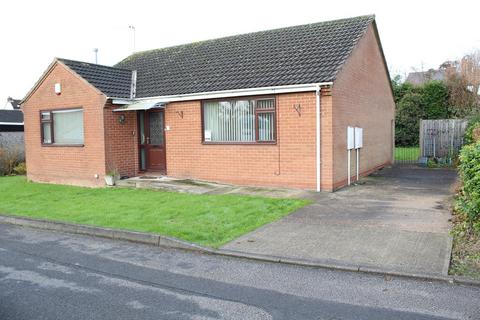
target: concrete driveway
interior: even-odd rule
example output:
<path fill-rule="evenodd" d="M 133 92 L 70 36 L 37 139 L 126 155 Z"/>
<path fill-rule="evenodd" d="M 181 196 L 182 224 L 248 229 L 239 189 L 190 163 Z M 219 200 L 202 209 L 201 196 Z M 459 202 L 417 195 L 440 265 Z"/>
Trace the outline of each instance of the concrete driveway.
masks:
<path fill-rule="evenodd" d="M 411 273 L 434 275 L 447 275 L 452 243 L 449 233 L 450 203 L 453 185 L 456 179 L 456 172 L 452 170 L 395 167 L 383 170 L 360 181 L 360 185 L 345 188 L 332 194 L 323 193 L 315 196 L 315 203 L 296 212 L 276 222 L 267 225 L 237 239 L 222 248 L 228 250 L 313 261 L 334 265 L 375 269 L 392 272 Z"/>

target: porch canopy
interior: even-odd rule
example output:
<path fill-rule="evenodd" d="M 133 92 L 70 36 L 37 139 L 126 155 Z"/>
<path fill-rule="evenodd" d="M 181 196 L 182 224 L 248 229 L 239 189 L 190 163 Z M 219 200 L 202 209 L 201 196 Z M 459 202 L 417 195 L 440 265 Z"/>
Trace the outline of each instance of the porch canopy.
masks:
<path fill-rule="evenodd" d="M 157 108 L 165 108 L 166 104 L 165 102 L 153 101 L 142 101 L 138 102 L 135 102 L 113 110 L 115 112 L 124 111 L 128 111 L 147 110 Z"/>

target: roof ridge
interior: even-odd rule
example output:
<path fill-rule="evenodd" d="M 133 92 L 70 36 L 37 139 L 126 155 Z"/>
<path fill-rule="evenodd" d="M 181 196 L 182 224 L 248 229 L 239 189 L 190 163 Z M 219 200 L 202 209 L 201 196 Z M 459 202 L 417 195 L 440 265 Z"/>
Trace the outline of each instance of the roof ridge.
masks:
<path fill-rule="evenodd" d="M 348 21 L 357 20 L 363 19 L 372 21 L 375 20 L 375 14 L 369 14 L 367 15 L 362 15 L 353 17 L 336 19 L 304 24 L 290 26 L 263 30 L 244 33 L 202 40 L 193 42 L 174 45 L 165 47 L 146 50 L 136 52 L 128 56 L 115 64 L 115 66 L 127 61 L 132 58 L 140 55 L 157 51 L 161 51 L 169 49 L 179 48 L 195 44 L 201 44 L 210 42 L 215 41 L 238 37 L 247 36 L 269 32 L 278 31 L 308 26 L 317 26 L 332 23 L 339 23 L 344 21 Z"/>
<path fill-rule="evenodd" d="M 69 62 L 78 63 L 87 64 L 91 66 L 107 68 L 118 70 L 129 71 L 129 72 L 133 71 L 129 69 L 112 66 L 105 65 L 93 63 L 77 60 L 68 59 L 57 57 L 55 59 L 62 62 L 68 61 Z"/>

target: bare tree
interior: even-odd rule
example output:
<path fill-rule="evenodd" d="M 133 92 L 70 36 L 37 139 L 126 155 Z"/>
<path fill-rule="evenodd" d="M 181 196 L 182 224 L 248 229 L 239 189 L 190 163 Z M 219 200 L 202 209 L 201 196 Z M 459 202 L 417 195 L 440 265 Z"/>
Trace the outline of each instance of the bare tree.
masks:
<path fill-rule="evenodd" d="M 465 56 L 457 63 L 449 64 L 445 63 L 444 67 L 451 71 L 446 73 L 446 83 L 449 91 L 450 113 L 455 117 L 466 117 L 477 114 L 480 114 L 480 97 L 479 93 L 480 87 L 480 51 L 478 49 Z"/>
<path fill-rule="evenodd" d="M 460 73 L 467 83 L 468 89 L 469 90 L 474 93 L 479 94 L 480 84 L 480 49 L 476 49 L 471 53 L 465 56 L 461 59 L 460 66 Z"/>

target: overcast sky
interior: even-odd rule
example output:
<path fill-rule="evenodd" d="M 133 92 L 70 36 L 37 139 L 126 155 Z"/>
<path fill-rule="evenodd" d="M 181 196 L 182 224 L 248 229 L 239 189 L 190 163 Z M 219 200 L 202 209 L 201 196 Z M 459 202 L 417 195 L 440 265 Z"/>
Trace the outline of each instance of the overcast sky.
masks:
<path fill-rule="evenodd" d="M 480 46 L 480 1 L 424 1 L 420 0 L 386 1 L 341 1 L 271 0 L 211 1 L 207 0 L 189 1 L 146 1 L 142 0 L 120 1 L 85 0 L 75 1 L 52 1 L 48 0 L 32 1 L 0 1 L 0 35 L 1 51 L 0 103 L 3 104 L 7 97 L 22 98 L 35 83 L 55 57 L 60 57 L 90 62 L 94 62 L 94 48 L 99 48 L 98 59 L 99 64 L 112 65 L 130 54 L 133 49 L 133 34 L 128 25 L 134 25 L 136 29 L 136 50 L 140 51 L 231 35 L 276 28 L 375 13 L 381 39 L 389 68 L 395 73 L 405 73 L 417 69 L 434 68 L 447 59 L 456 59 Z"/>

